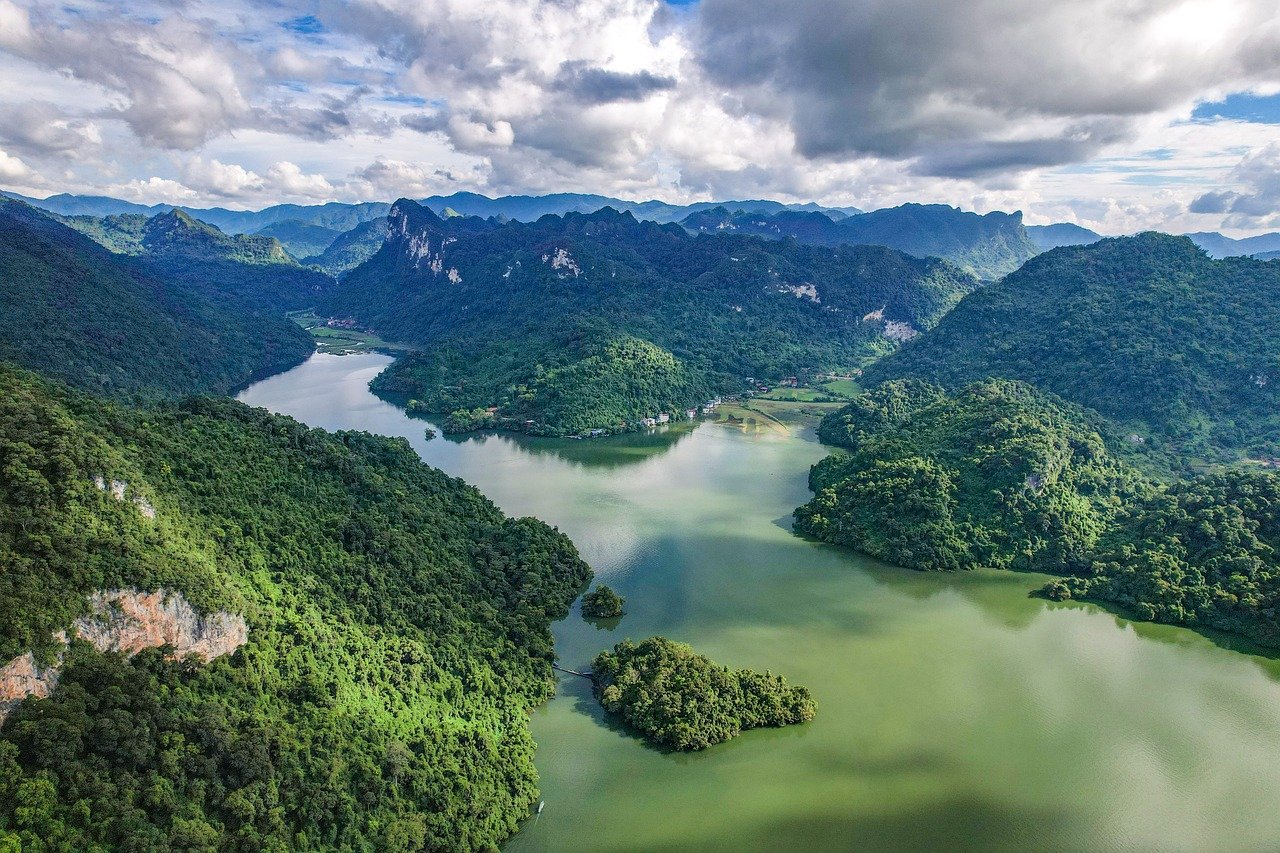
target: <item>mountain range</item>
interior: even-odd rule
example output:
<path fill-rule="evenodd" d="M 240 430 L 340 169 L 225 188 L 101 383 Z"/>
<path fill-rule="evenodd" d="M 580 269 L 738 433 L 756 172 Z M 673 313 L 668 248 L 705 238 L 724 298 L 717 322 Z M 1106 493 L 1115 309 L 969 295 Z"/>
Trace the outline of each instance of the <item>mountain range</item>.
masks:
<path fill-rule="evenodd" d="M 882 245 L 919 257 L 941 257 L 984 280 L 993 280 L 1013 271 L 1039 251 L 1024 229 L 1020 212 L 1009 214 L 998 212 L 981 215 L 942 205 L 907 204 L 834 220 L 822 214 L 788 211 L 768 215 L 736 210 L 721 206 L 693 213 L 681 223 L 694 232 L 734 232 L 778 239 L 788 237 L 803 243 L 828 246 L 849 245 Z"/>
<path fill-rule="evenodd" d="M 657 401 L 683 409 L 703 401 L 705 392 L 741 387 L 743 377 L 778 377 L 821 368 L 853 368 L 935 323 L 962 296 L 979 286 L 976 279 L 946 261 L 914 258 L 880 246 L 821 247 L 725 233 L 693 235 L 678 225 L 638 221 L 632 214 L 607 208 L 592 213 L 546 216 L 531 224 L 464 217 L 441 218 L 424 206 L 403 198 L 392 206 L 387 240 L 375 256 L 345 277 L 319 305 L 323 313 L 376 330 L 384 338 L 420 345 L 429 351 L 403 360 L 378 379 L 380 390 L 415 398 L 434 412 L 497 406 L 503 416 L 553 432 L 628 424 L 653 413 Z M 603 373 L 627 372 L 615 361 L 630 360 L 655 386 L 626 405 L 593 406 Z"/>

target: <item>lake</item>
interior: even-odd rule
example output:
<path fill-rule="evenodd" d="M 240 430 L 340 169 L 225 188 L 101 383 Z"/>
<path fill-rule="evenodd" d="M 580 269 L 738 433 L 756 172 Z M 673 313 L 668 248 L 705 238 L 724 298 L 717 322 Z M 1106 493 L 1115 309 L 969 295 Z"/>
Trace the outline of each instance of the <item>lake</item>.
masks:
<path fill-rule="evenodd" d="M 366 383 L 392 360 L 380 354 L 316 355 L 305 364 L 247 388 L 239 399 L 326 429 L 358 429 L 407 438 L 427 462 L 472 483 L 509 514 L 536 516 L 570 535 L 598 577 L 627 597 L 627 615 L 614 627 L 589 623 L 576 612 L 554 628 L 562 664 L 580 670 L 604 647 L 657 634 L 686 642 L 722 664 L 771 670 L 811 689 L 818 703 L 817 720 L 803 726 L 753 732 L 698 754 L 669 754 L 651 748 L 601 714 L 584 679 L 561 675 L 559 696 L 531 715 L 545 807 L 505 848 L 512 851 L 611 850 L 943 849 L 1210 850 L 1275 849 L 1280 841 L 1280 671 L 1277 660 L 1232 651 L 1192 631 L 1128 621 L 1091 605 L 1051 603 L 1029 597 L 1045 576 L 987 571 L 949 575 L 913 573 L 791 535 L 790 512 L 807 499 L 806 470 L 826 453 L 809 428 L 780 436 L 709 423 L 652 434 L 582 442 L 491 435 L 425 440 L 425 423 L 372 396 Z"/>

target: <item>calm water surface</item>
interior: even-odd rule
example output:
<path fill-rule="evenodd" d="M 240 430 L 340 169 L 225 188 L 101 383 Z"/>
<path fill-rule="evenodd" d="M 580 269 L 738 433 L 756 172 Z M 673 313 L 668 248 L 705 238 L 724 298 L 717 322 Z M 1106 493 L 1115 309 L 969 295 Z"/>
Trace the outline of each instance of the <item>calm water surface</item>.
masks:
<path fill-rule="evenodd" d="M 788 437 L 752 434 L 713 424 L 651 436 L 581 442 L 484 437 L 424 440 L 424 424 L 370 395 L 367 384 L 391 359 L 374 355 L 316 356 L 300 367 L 252 386 L 239 399 L 327 429 L 359 429 L 408 438 L 426 461 L 479 487 L 509 514 L 538 516 L 569 534 L 602 580 L 626 595 L 628 615 L 615 627 L 592 625 L 575 613 L 554 628 L 563 663 L 584 669 L 595 653 L 625 637 L 668 635 L 726 664 L 774 670 L 815 692 L 820 713 L 809 726 L 755 732 L 693 756 L 654 751 L 603 717 L 583 680 L 563 675 L 558 697 L 532 714 L 546 810 L 507 845 L 510 851 L 611 850 L 824 850 L 909 849 L 1243 850 L 1280 848 L 1280 670 L 1276 661 L 1224 649 L 1188 630 L 1132 623 L 1090 606 L 1050 604 L 1027 596 L 1044 578 L 992 571 L 940 577 L 897 569 L 790 535 L 790 511 L 807 498 L 806 469 L 825 454 L 809 430 Z"/>

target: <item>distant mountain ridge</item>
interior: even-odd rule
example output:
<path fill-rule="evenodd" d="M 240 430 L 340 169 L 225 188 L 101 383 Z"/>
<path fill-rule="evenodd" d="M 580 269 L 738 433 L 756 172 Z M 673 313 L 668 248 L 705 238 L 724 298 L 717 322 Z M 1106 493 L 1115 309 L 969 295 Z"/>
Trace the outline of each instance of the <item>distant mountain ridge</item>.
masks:
<path fill-rule="evenodd" d="M 993 280 L 1013 271 L 1038 252 L 1023 226 L 1020 212 L 978 214 L 943 205 L 906 204 L 834 220 L 817 213 L 785 211 L 771 215 L 731 210 L 723 206 L 694 213 L 684 219 L 683 224 L 693 232 L 733 232 L 779 239 L 787 236 L 804 243 L 827 246 L 850 245 L 881 245 L 918 257 L 941 257 L 982 279 Z"/>
<path fill-rule="evenodd" d="M 175 207 L 230 234 L 258 232 L 266 228 L 288 224 L 317 226 L 342 233 L 371 220 L 386 216 L 391 204 L 384 202 L 343 203 L 334 202 L 318 205 L 280 204 L 254 211 L 239 211 L 222 208 L 200 208 L 170 204 L 144 205 L 110 197 L 61 194 L 39 199 L 8 192 L 0 194 L 64 216 L 103 216 L 134 214 L 150 218 Z M 605 207 L 630 212 L 638 218 L 661 222 L 677 221 L 694 212 L 719 206 L 756 213 L 773 213 L 789 210 L 821 212 L 836 219 L 863 212 L 853 207 L 826 207 L 812 203 L 790 204 L 767 200 L 723 201 L 677 205 L 655 200 L 639 202 L 592 194 L 561 193 L 536 196 L 505 196 L 494 198 L 475 193 L 461 192 L 450 195 L 428 197 L 420 202 L 442 216 L 448 207 L 465 216 L 500 217 L 531 222 L 547 214 L 590 213 Z"/>
<path fill-rule="evenodd" d="M 1218 232 L 1195 232 L 1184 235 L 1215 259 L 1230 257 L 1252 257 L 1263 260 L 1280 257 L 1280 233 L 1269 233 L 1243 238 L 1230 238 Z M 1071 223 L 1058 223 L 1045 226 L 1026 226 L 1029 238 L 1043 251 L 1064 246 L 1089 245 L 1106 238 L 1093 231 Z"/>
<path fill-rule="evenodd" d="M 1042 252 L 1068 245 L 1088 245 L 1103 239 L 1102 235 L 1081 226 L 1071 223 L 1056 223 L 1043 226 L 1025 226 L 1025 230 L 1030 238 Z"/>

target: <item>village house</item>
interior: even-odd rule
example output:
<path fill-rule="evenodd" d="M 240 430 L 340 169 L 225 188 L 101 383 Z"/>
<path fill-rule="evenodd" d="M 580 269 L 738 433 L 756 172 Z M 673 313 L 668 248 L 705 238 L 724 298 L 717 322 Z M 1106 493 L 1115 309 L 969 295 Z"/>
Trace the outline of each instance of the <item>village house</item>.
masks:
<path fill-rule="evenodd" d="M 666 424 L 670 422 L 670 415 L 667 413 L 660 413 L 657 417 L 657 424 Z"/>

